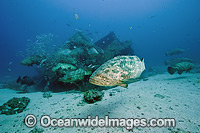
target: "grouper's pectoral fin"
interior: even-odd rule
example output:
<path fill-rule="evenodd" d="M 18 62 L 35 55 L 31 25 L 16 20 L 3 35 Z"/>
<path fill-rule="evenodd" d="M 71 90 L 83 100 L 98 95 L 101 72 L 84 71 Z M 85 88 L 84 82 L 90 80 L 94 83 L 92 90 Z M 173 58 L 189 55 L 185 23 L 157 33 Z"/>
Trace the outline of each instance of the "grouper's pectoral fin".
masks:
<path fill-rule="evenodd" d="M 179 72 L 178 70 L 178 74 L 182 74 L 184 72 L 180 70 Z"/>
<path fill-rule="evenodd" d="M 129 85 L 125 82 L 122 81 L 118 82 L 117 86 L 118 85 L 122 87 L 127 88 L 128 86 Z"/>
<path fill-rule="evenodd" d="M 135 79 L 134 78 L 130 79 L 122 80 L 125 82 L 132 83 L 136 82 L 140 80 L 139 78 Z"/>

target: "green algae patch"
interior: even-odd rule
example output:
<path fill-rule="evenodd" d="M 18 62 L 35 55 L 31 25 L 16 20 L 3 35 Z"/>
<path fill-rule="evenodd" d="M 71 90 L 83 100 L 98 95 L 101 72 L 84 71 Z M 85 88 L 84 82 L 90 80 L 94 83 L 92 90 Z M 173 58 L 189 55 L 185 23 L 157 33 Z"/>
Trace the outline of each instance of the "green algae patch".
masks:
<path fill-rule="evenodd" d="M 165 96 L 158 94 L 156 94 L 153 96 L 161 99 L 165 98 Z"/>

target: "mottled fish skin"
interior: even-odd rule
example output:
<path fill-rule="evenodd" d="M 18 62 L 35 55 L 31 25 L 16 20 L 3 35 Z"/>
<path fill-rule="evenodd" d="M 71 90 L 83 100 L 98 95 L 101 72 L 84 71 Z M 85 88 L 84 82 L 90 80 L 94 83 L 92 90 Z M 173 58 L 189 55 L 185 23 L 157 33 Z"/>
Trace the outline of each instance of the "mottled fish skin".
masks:
<path fill-rule="evenodd" d="M 182 63 L 178 63 L 174 66 L 177 70 L 184 71 L 189 71 L 194 68 L 195 65 L 193 63 L 189 62 L 180 62 Z"/>
<path fill-rule="evenodd" d="M 182 74 L 184 71 L 188 72 L 192 69 L 193 69 L 195 65 L 193 63 L 189 62 L 180 62 L 182 63 L 178 63 L 174 65 L 168 67 L 168 69 L 167 69 L 170 74 L 173 75 L 177 70 L 178 72 L 178 74 Z"/>
<path fill-rule="evenodd" d="M 134 79 L 140 77 L 141 73 L 145 70 L 144 60 L 142 61 L 136 56 L 118 56 L 114 58 L 110 60 L 109 60 L 99 67 L 90 77 L 89 82 L 96 85 L 103 86 L 114 86 L 118 85 L 123 82 L 124 82 L 129 79 Z"/>

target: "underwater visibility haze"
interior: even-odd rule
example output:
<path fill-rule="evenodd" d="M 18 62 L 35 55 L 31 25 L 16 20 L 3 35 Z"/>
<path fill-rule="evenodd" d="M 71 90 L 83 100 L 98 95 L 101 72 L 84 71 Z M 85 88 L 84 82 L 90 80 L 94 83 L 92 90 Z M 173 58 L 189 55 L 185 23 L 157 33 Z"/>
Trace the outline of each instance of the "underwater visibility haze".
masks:
<path fill-rule="evenodd" d="M 36 0 L 32 1 L 28 0 L 0 0 L 0 7 L 0 80 L 0 130 L 4 132 L 122 132 L 200 132 L 200 59 L 200 0 Z M 32 127 L 28 127 L 23 121 L 28 114 L 36 115 L 38 120 L 44 115 L 48 115 L 55 118 L 85 118 L 89 115 L 93 117 L 97 115 L 103 119 L 106 115 L 115 118 L 174 118 L 176 121 L 176 126 L 170 127 L 153 128 L 149 127 L 141 128 L 143 126 L 129 128 L 125 127 L 88 127 L 84 128 L 76 127 L 65 128 L 61 127 L 55 128 L 50 127 L 45 128 L 38 123 Z"/>

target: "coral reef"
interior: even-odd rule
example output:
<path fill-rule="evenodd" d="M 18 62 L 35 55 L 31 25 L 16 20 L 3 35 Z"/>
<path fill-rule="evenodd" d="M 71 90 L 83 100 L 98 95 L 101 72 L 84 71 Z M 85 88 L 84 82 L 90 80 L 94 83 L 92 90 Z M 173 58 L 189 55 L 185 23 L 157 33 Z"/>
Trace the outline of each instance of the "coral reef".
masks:
<path fill-rule="evenodd" d="M 19 98 L 15 98 L 15 97 L 9 100 L 9 101 L 5 103 L 1 106 L 0 107 L 0 114 L 3 114 L 10 115 L 23 112 L 23 111 L 27 106 L 30 101 L 30 99 L 26 97 Z"/>
<path fill-rule="evenodd" d="M 89 90 L 85 92 L 84 95 L 84 99 L 87 103 L 91 104 L 97 102 L 97 101 L 101 101 L 104 95 L 104 93 L 100 91 L 94 90 Z"/>
<path fill-rule="evenodd" d="M 82 47 L 89 48 L 93 47 L 94 44 L 90 41 L 90 39 L 81 32 L 77 31 L 79 32 L 76 33 L 70 38 L 68 43 L 66 44 L 70 46 L 69 48 L 72 49 L 74 49 L 74 45 L 76 47 Z"/>
<path fill-rule="evenodd" d="M 96 59 L 101 58 L 101 55 L 100 55 L 98 50 L 97 50 L 95 45 L 90 41 L 91 40 L 81 32 L 77 32 L 74 36 L 72 36 L 69 40 L 64 46 L 62 51 L 67 51 L 67 54 L 68 58 L 72 58 L 72 59 L 76 60 L 78 65 L 87 66 L 91 64 L 92 64 L 96 63 Z"/>
<path fill-rule="evenodd" d="M 119 40 L 114 33 L 115 32 L 110 32 L 110 33 L 101 39 L 96 42 L 95 45 L 96 46 L 102 49 L 101 52 L 103 51 L 103 55 L 102 53 L 103 59 L 100 60 L 103 62 L 104 62 L 116 56 L 121 55 L 133 55 L 134 52 L 132 46 L 132 42 L 130 41 L 120 42 Z"/>
<path fill-rule="evenodd" d="M 57 50 L 53 52 L 48 52 L 44 46 L 47 47 L 47 43 L 52 44 L 53 36 L 52 34 L 42 35 L 36 36 L 36 40 L 30 44 L 33 46 L 40 44 L 42 47 L 34 47 L 35 52 L 32 52 L 32 55 L 24 59 L 21 63 L 22 65 L 31 66 L 34 64 L 39 65 L 36 69 L 38 73 L 38 83 L 36 83 L 36 86 L 43 87 L 45 88 L 47 83 L 49 84 L 48 87 L 50 89 L 55 89 L 59 87 L 64 87 L 69 89 L 75 86 L 79 89 L 86 89 L 82 86 L 88 83 L 88 79 L 91 74 L 101 65 L 106 61 L 118 55 L 129 55 L 133 54 L 132 43 L 131 41 L 120 42 L 119 40 L 113 32 L 111 32 L 107 35 L 95 43 L 91 42 L 89 38 L 81 32 L 79 31 L 73 35 L 61 48 L 57 47 Z"/>

